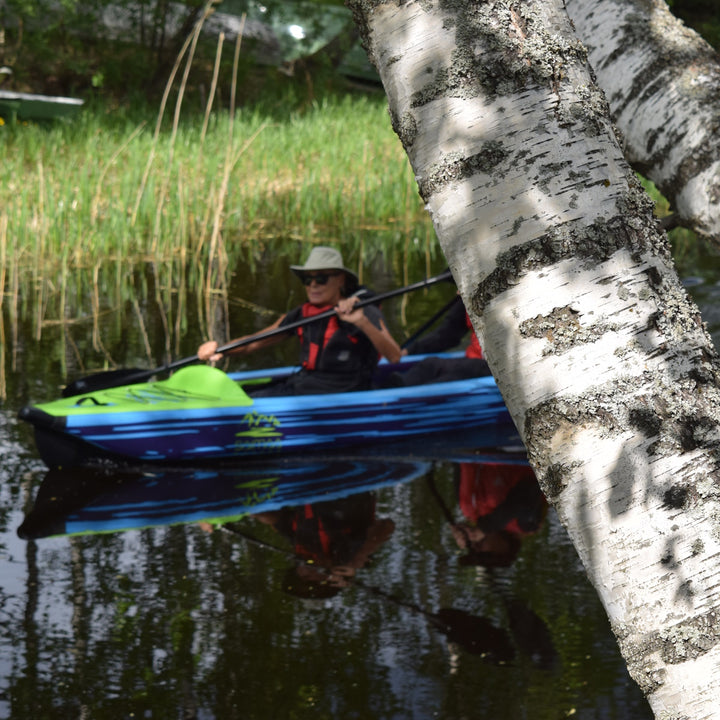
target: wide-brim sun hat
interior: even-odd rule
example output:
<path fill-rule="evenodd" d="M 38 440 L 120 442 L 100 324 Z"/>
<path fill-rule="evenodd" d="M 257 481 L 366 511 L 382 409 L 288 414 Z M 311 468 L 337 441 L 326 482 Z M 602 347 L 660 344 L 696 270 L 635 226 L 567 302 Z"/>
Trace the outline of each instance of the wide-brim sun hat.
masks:
<path fill-rule="evenodd" d="M 314 271 L 331 270 L 344 272 L 351 277 L 354 282 L 358 283 L 358 276 L 351 270 L 344 266 L 342 256 L 340 252 L 334 248 L 322 246 L 318 246 L 313 248 L 304 265 L 291 265 L 291 270 L 301 278 L 303 274 Z"/>

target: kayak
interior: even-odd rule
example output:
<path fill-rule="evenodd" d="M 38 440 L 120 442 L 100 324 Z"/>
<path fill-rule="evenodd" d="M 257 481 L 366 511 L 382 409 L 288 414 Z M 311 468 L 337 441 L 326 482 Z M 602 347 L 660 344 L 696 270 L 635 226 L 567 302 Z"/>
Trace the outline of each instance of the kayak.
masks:
<path fill-rule="evenodd" d="M 414 386 L 390 387 L 350 393 L 251 398 L 244 389 L 282 377 L 298 369 L 293 367 L 230 373 L 209 366 L 196 364 L 178 370 L 166 380 L 113 387 L 21 408 L 19 418 L 34 425 L 36 443 L 42 460 L 51 468 L 113 463 L 118 464 L 138 463 L 193 464 L 277 455 L 301 455 L 313 452 L 362 447 L 371 448 L 384 442 L 480 427 L 513 426 L 493 376 Z M 408 367 L 424 356 L 413 356 L 395 365 L 381 364 L 378 372 L 387 373 Z"/>
<path fill-rule="evenodd" d="M 230 373 L 205 365 L 193 365 L 178 370 L 166 380 L 113 387 L 21 408 L 19 418 L 34 425 L 37 448 L 44 462 L 51 468 L 111 463 L 116 464 L 140 463 L 191 464 L 352 448 L 377 446 L 383 442 L 471 428 L 512 424 L 494 379 L 490 376 L 448 382 L 345 393 L 252 398 L 243 389 L 276 379 L 298 370 L 293 367 Z M 421 357 L 405 358 L 400 365 L 410 365 Z M 390 372 L 395 366 L 384 365 L 380 372 Z"/>

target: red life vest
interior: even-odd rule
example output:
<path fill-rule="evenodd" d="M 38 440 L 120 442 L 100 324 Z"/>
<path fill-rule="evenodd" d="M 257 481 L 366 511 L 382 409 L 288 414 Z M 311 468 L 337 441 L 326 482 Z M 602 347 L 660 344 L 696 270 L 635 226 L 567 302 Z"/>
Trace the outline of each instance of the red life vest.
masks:
<path fill-rule="evenodd" d="M 470 343 L 466 349 L 465 352 L 466 357 L 478 359 L 483 359 L 483 353 L 480 344 L 469 317 L 466 312 L 465 319 L 466 317 L 466 324 L 471 333 L 471 338 Z"/>
<path fill-rule="evenodd" d="M 528 488 L 537 489 L 536 498 L 538 506 L 542 508 L 539 513 L 538 524 L 544 513 L 546 503 L 539 488 L 533 471 L 529 466 L 500 463 L 486 463 L 480 464 L 460 463 L 459 506 L 464 516 L 472 522 L 476 522 L 482 518 L 490 515 L 504 503 L 513 489 L 521 483 L 527 483 Z M 516 518 L 510 518 L 502 529 L 518 535 L 526 535 L 535 532 L 538 528 L 521 527 Z"/>
<path fill-rule="evenodd" d="M 317 369 L 319 359 L 323 349 L 327 347 L 332 337 L 342 329 L 336 315 L 332 315 L 326 322 L 323 330 L 323 323 L 319 322 L 297 328 L 297 333 L 303 347 L 306 351 L 302 360 L 303 367 L 310 370 Z M 321 306 L 316 306 L 306 302 L 302 307 L 302 318 L 309 318 L 333 309 L 331 305 Z M 346 339 L 357 345 L 358 339 L 357 335 L 344 333 Z"/>
<path fill-rule="evenodd" d="M 296 510 L 297 515 L 293 518 L 291 526 L 294 535 L 297 535 L 301 522 L 310 523 L 315 524 L 315 535 L 318 545 L 314 552 L 305 547 L 296 540 L 295 545 L 295 552 L 298 557 L 305 557 L 317 560 L 331 557 L 331 540 L 321 518 L 316 515 L 312 504 L 307 504 Z M 302 521 L 297 517 L 302 513 Z"/>
<path fill-rule="evenodd" d="M 379 359 L 378 352 L 368 337 L 353 324 L 341 321 L 333 311 L 328 316 L 296 328 L 293 333 L 300 339 L 300 351 L 299 362 L 302 366 L 302 372 L 295 375 L 297 383 L 293 392 L 297 394 L 339 392 L 348 392 L 370 388 L 372 381 L 372 376 Z M 308 302 L 288 312 L 281 324 L 291 324 L 332 310 L 331 306 L 316 307 Z M 378 325 L 374 318 L 380 311 L 369 305 L 364 312 L 374 324 Z"/>
<path fill-rule="evenodd" d="M 375 522 L 375 498 L 368 491 L 348 498 L 303 505 L 298 507 L 284 509 L 285 519 L 278 528 L 293 544 L 295 554 L 300 558 L 310 559 L 324 567 L 351 562 L 365 543 L 369 530 Z"/>

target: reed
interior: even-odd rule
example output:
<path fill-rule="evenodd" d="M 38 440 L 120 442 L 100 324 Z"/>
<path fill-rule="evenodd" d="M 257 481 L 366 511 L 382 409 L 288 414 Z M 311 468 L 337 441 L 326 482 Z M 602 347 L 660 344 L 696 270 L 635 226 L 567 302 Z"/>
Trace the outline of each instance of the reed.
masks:
<path fill-rule="evenodd" d="M 6 162 L 0 185 L 0 222 L 7 228 L 6 275 L 17 279 L 32 316 L 34 338 L 40 339 L 44 326 L 60 321 L 71 324 L 120 306 L 134 296 L 132 268 L 150 262 L 174 268 L 173 275 L 182 277 L 183 291 L 201 297 L 198 327 L 207 328 L 218 302 L 227 309 L 227 276 L 238 264 L 269 246 L 296 257 L 299 243 L 332 243 L 341 246 L 347 258 L 362 268 L 363 259 L 382 254 L 398 269 L 408 262 L 408 253 L 423 257 L 434 234 L 417 192 L 411 169 L 389 122 L 383 98 L 369 96 L 335 96 L 281 113 L 276 106 L 241 107 L 232 115 L 223 109 L 212 112 L 206 124 L 203 117 L 175 118 L 157 126 L 136 117 L 114 117 L 100 105 L 90 108 L 74 125 L 2 127 Z M 169 326 L 166 347 L 176 347 L 180 328 L 187 321 L 178 315 Z M 94 320 L 92 349 L 113 365 Z"/>
<path fill-rule="evenodd" d="M 151 256 L 159 260 L 200 253 L 207 234 L 220 232 L 240 250 L 274 238 L 351 242 L 362 234 L 377 233 L 388 237 L 414 230 L 422 234 L 428 224 L 406 158 L 389 125 L 384 101 L 375 98 L 346 96 L 327 99 L 281 118 L 263 108 L 242 108 L 232 118 L 220 110 L 209 124 L 175 121 L 172 128 L 150 134 L 144 124 L 110 123 L 100 109 L 89 110 L 77 123 L 50 128 L 35 126 L 3 127 L 6 162 L 0 187 L 0 210 L 19 251 L 7 261 L 22 270 L 34 268 L 50 274 L 57 271 L 64 246 L 73 248 L 67 259 L 71 269 L 93 267 L 98 261 L 117 257 L 131 263 Z M 165 164 L 150 162 L 156 156 L 169 159 Z"/>

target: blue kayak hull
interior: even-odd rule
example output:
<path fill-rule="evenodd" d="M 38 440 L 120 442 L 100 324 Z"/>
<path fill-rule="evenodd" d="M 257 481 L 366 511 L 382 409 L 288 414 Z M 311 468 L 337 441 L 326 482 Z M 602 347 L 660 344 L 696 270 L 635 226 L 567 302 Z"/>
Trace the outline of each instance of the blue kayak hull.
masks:
<path fill-rule="evenodd" d="M 24 409 L 20 417 L 34 424 L 40 454 L 50 467 L 92 464 L 100 460 L 161 463 L 189 463 L 314 452 L 379 445 L 384 442 L 423 437 L 429 434 L 508 424 L 512 423 L 494 379 L 489 376 L 443 383 L 348 393 L 255 398 L 243 405 L 225 401 L 188 402 L 175 389 L 170 400 L 163 393 L 163 382 L 135 385 L 53 403 Z M 236 383 L 252 382 L 257 372 L 229 374 Z"/>

